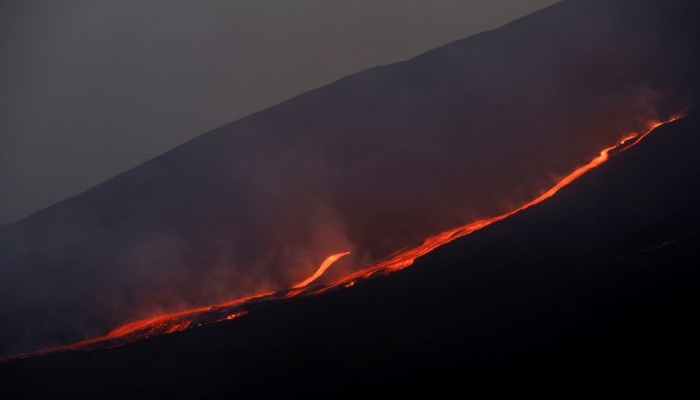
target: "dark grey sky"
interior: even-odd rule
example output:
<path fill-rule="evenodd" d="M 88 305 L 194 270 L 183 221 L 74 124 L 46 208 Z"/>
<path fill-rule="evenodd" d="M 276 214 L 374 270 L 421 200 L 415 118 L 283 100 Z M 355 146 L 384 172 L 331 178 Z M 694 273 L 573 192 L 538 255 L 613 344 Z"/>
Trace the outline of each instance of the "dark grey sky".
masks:
<path fill-rule="evenodd" d="M 494 28 L 559 0 L 259 0 L 237 1 L 191 0 L 61 0 L 1 0 L 0 5 L 0 224 L 11 222 L 116 175 L 213 128 L 368 67 L 403 60 L 440 45 Z"/>

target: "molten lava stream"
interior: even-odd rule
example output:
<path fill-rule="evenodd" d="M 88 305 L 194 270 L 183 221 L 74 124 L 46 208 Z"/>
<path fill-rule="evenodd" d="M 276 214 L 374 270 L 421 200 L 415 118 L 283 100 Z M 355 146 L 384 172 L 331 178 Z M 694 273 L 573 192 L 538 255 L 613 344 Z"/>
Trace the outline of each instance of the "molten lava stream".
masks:
<path fill-rule="evenodd" d="M 612 146 L 605 148 L 592 160 L 561 179 L 558 183 L 535 199 L 514 210 L 498 216 L 472 222 L 428 238 L 422 245 L 402 251 L 386 260 L 352 274 L 329 285 L 312 288 L 308 287 L 339 259 L 349 254 L 349 252 L 338 253 L 327 257 L 314 274 L 288 290 L 274 293 L 268 293 L 239 299 L 213 306 L 157 316 L 129 323 L 112 331 L 104 337 L 87 340 L 70 345 L 7 357 L 4 361 L 65 350 L 88 349 L 99 347 L 114 347 L 155 335 L 177 332 L 194 325 L 199 325 L 238 318 L 248 313 L 243 307 L 256 303 L 265 305 L 265 301 L 271 301 L 302 296 L 316 295 L 334 288 L 353 286 L 357 281 L 403 269 L 413 264 L 415 259 L 428 253 L 438 247 L 465 236 L 537 204 L 551 197 L 561 189 L 591 170 L 605 163 L 610 158 L 611 152 L 619 154 L 636 145 L 658 127 L 677 120 L 684 116 L 680 115 L 663 122 L 655 121 L 649 124 L 649 129 L 643 134 L 631 134 Z"/>
<path fill-rule="evenodd" d="M 409 249 L 373 266 L 357 272 L 328 286 L 319 289 L 312 294 L 321 293 L 336 287 L 350 287 L 358 280 L 365 279 L 378 275 L 384 275 L 411 266 L 417 258 L 428 253 L 436 248 L 474 232 L 542 202 L 551 197 L 561 189 L 591 170 L 605 163 L 609 159 L 611 151 L 615 151 L 617 155 L 629 149 L 637 144 L 658 127 L 675 121 L 682 118 L 683 114 L 678 114 L 665 121 L 654 121 L 650 123 L 646 132 L 642 134 L 633 133 L 625 137 L 616 144 L 602 150 L 597 157 L 561 179 L 558 183 L 538 197 L 522 206 L 507 213 L 494 217 L 476 221 L 470 223 L 439 234 L 426 239 L 422 245 Z"/>
<path fill-rule="evenodd" d="M 351 253 L 349 252 L 344 252 L 329 256 L 321 265 L 317 271 L 310 277 L 302 282 L 294 286 L 293 289 L 297 289 L 308 286 L 311 283 L 317 279 L 333 264 L 339 259 Z"/>

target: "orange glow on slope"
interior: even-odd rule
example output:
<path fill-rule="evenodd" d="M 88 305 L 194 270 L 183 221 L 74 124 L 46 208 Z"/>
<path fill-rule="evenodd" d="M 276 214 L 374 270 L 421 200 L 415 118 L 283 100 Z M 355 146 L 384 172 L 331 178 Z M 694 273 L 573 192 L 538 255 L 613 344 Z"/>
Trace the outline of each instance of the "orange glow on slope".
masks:
<path fill-rule="evenodd" d="M 564 187 L 591 170 L 601 165 L 609 159 L 611 151 L 616 150 L 618 154 L 636 145 L 649 134 L 657 128 L 682 118 L 682 115 L 677 115 L 665 121 L 654 121 L 650 123 L 647 131 L 641 135 L 634 133 L 627 136 L 614 145 L 603 149 L 597 157 L 563 178 L 554 186 L 538 197 L 513 211 L 494 217 L 476 221 L 441 233 L 426 239 L 422 245 L 409 249 L 373 266 L 355 273 L 326 287 L 320 289 L 315 293 L 321 293 L 335 287 L 350 287 L 358 280 L 369 278 L 373 276 L 384 275 L 410 266 L 414 263 L 415 259 L 428 253 L 436 248 L 481 229 L 540 203 L 551 197 Z"/>
<path fill-rule="evenodd" d="M 473 222 L 441 233 L 426 239 L 422 245 L 399 252 L 385 260 L 350 275 L 329 285 L 318 287 L 308 287 L 339 259 L 349 254 L 349 252 L 338 253 L 327 257 L 316 272 L 309 278 L 290 289 L 273 293 L 267 293 L 226 302 L 215 306 L 205 307 L 147 318 L 127 324 L 112 331 L 104 337 L 87 340 L 69 345 L 6 357 L 0 362 L 69 350 L 84 350 L 115 347 L 156 335 L 178 332 L 190 327 L 229 320 L 244 316 L 253 310 L 283 299 L 316 295 L 337 288 L 348 288 L 354 286 L 356 282 L 376 276 L 385 275 L 411 266 L 417 258 L 426 254 L 438 247 L 465 236 L 540 203 L 551 197 L 561 189 L 591 170 L 605 163 L 610 157 L 610 153 L 619 154 L 636 145 L 658 127 L 677 120 L 684 116 L 678 115 L 666 121 L 655 121 L 649 124 L 649 129 L 643 134 L 630 134 L 614 145 L 604 149 L 592 160 L 561 179 L 558 183 L 535 199 L 516 209 L 501 215 Z"/>
<path fill-rule="evenodd" d="M 86 350 L 98 348 L 112 348 L 143 339 L 158 335 L 174 333 L 184 330 L 194 325 L 199 326 L 205 324 L 235 319 L 248 313 L 244 310 L 230 311 L 243 304 L 253 303 L 257 300 L 266 298 L 274 293 L 267 293 L 238 299 L 212 306 L 201 307 L 189 310 L 142 319 L 126 324 L 111 331 L 105 336 L 89 339 L 72 344 L 45 349 L 32 352 L 13 355 L 4 358 L 0 358 L 0 362 L 8 361 L 70 350 Z"/>
<path fill-rule="evenodd" d="M 334 254 L 326 258 L 319 268 L 313 275 L 302 282 L 294 286 L 293 288 L 296 289 L 304 287 L 315 281 L 317 279 L 331 266 L 339 259 L 351 253 L 349 252 L 340 253 Z"/>
<path fill-rule="evenodd" d="M 638 143 L 648 136 L 652 132 L 663 125 L 671 123 L 677 121 L 685 116 L 682 114 L 677 114 L 665 121 L 655 121 L 651 123 L 649 129 L 644 133 L 640 136 L 638 136 L 634 142 L 629 145 L 624 147 L 625 148 L 620 149 L 620 153 L 624 152 Z M 624 140 L 621 144 L 624 144 Z"/>

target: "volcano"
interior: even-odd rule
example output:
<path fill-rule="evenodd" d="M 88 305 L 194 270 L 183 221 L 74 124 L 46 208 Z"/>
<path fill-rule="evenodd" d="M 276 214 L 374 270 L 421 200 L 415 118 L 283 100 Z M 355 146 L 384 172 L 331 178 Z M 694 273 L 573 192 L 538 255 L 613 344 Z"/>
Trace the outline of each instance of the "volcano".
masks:
<path fill-rule="evenodd" d="M 489 382 L 546 379 L 573 380 L 608 375 L 683 379 L 691 372 L 684 362 L 696 356 L 692 315 L 698 300 L 695 294 L 700 228 L 697 151 L 699 120 L 693 108 L 698 97 L 698 6 L 692 1 L 568 0 L 499 29 L 447 45 L 408 61 L 365 71 L 220 128 L 82 194 L 0 230 L 2 354 L 38 351 L 41 355 L 0 363 L 0 382 L 6 393 L 29 398 L 63 395 L 108 398 L 279 398 L 355 396 L 380 388 L 408 394 L 424 386 L 480 386 Z M 447 239 L 401 264 L 390 262 L 437 237 L 447 232 Z M 194 312 L 217 316 L 205 321 L 190 317 L 158 331 L 164 315 L 190 315 Z M 124 332 L 140 332 L 135 340 L 90 343 L 97 337 L 118 338 Z M 372 265 L 400 265 L 358 279 Z"/>
<path fill-rule="evenodd" d="M 577 180 L 544 202 L 428 253 L 410 268 L 317 296 L 281 301 L 233 319 L 112 348 L 62 352 L 0 364 L 3 389 L 22 398 L 87 395 L 103 398 L 221 398 L 299 398 L 353 397 L 383 388 L 399 394 L 442 387 L 481 387 L 502 382 L 537 382 L 541 377 L 591 388 L 611 383 L 625 384 L 643 379 L 691 383 L 693 371 L 687 364 L 698 356 L 697 329 L 691 316 L 700 302 L 696 288 L 700 278 L 697 267 L 700 245 L 700 189 L 691 183 L 700 178 L 700 164 L 696 156 L 700 143 L 700 118 L 690 116 L 655 130 L 645 141 Z"/>

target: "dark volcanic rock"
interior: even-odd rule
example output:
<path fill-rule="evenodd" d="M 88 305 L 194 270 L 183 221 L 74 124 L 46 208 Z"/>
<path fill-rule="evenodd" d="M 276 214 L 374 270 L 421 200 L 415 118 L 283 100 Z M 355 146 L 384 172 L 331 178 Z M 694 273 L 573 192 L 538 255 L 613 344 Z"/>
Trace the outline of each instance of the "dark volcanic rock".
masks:
<path fill-rule="evenodd" d="M 349 77 L 213 131 L 90 190 L 0 230 L 0 354 L 70 341 L 105 332 L 117 324 L 158 311 L 240 296 L 266 288 L 284 287 L 305 277 L 328 254 L 352 249 L 354 257 L 338 267 L 344 271 L 474 217 L 502 212 L 535 196 L 556 177 L 589 160 L 601 147 L 617 140 L 624 133 L 639 129 L 646 118 L 667 114 L 697 101 L 697 1 L 570 0 L 488 33 L 452 43 L 406 62 L 375 68 Z"/>
<path fill-rule="evenodd" d="M 435 387 L 459 390 L 521 391 L 524 384 L 546 390 L 608 390 L 613 386 L 634 394 L 653 383 L 681 388 L 694 384 L 694 362 L 700 354 L 697 343 L 698 329 L 692 317 L 700 304 L 698 296 L 700 248 L 700 160 L 700 118 L 694 115 L 653 132 L 645 141 L 574 182 L 547 201 L 434 251 L 406 270 L 312 298 L 292 300 L 251 313 L 239 319 L 154 338 L 110 350 L 63 353 L 0 364 L 0 383 L 5 393 L 28 398 L 57 397 L 134 398 L 354 398 L 386 388 L 395 396 L 414 393 L 434 394 Z"/>

